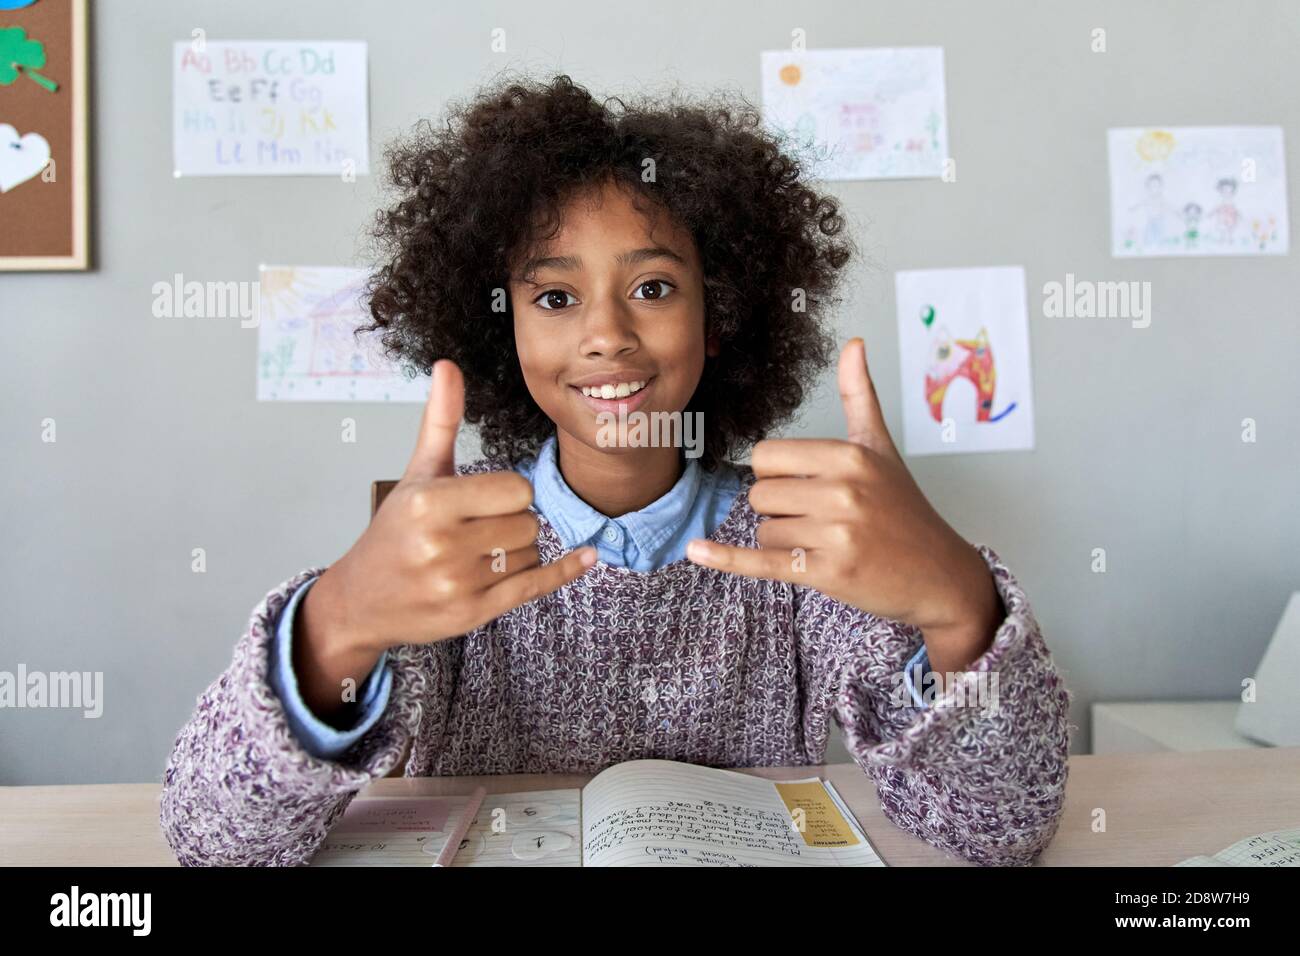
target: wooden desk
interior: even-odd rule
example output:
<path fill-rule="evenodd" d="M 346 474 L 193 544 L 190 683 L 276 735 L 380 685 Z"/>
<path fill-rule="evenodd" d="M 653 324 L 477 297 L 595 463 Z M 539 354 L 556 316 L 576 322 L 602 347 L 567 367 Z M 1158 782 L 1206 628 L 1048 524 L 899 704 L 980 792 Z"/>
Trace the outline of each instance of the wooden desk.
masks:
<path fill-rule="evenodd" d="M 1300 747 L 1202 752 L 1073 756 L 1065 812 L 1055 839 L 1039 859 L 1040 865 L 1126 865 L 1167 866 L 1194 855 L 1209 854 L 1256 833 L 1300 825 Z M 0 864 L 92 866 L 133 865 L 176 865 L 158 827 L 158 784 L 0 787 Z M 742 771 L 776 779 L 821 775 L 836 785 L 888 865 L 970 865 L 896 828 L 882 814 L 871 781 L 854 763 L 817 767 L 747 769 Z M 394 795 L 468 793 L 480 782 L 491 792 L 582 787 L 590 776 L 558 774 L 431 778 L 385 778 L 369 786 L 363 795 Z M 1094 809 L 1105 810 L 1105 832 L 1093 832 Z"/>

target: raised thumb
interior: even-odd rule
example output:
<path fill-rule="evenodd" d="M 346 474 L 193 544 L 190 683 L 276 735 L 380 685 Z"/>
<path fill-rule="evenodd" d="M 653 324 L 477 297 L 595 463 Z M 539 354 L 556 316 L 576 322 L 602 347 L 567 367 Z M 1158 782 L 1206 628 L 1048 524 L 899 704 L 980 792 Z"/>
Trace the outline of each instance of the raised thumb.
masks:
<path fill-rule="evenodd" d="M 406 469 L 405 478 L 427 478 L 455 475 L 455 441 L 464 413 L 464 375 L 452 360 L 442 359 L 434 363 L 430 393 L 422 417 L 416 448 Z"/>
<path fill-rule="evenodd" d="M 887 428 L 867 364 L 865 342 L 856 336 L 842 349 L 838 369 L 838 385 L 846 419 L 848 440 L 867 447 L 879 453 L 897 455 Z"/>

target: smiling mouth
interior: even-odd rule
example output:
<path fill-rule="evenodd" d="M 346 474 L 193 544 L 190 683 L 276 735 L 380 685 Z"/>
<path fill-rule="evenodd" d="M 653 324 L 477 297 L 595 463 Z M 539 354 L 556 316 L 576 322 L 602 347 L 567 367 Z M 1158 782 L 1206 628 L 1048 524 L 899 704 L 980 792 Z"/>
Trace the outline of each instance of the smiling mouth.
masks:
<path fill-rule="evenodd" d="M 656 380 L 658 376 L 650 376 L 633 389 L 634 382 L 623 383 L 621 388 L 612 384 L 604 386 L 587 387 L 586 392 L 582 386 L 569 386 L 588 406 L 600 411 L 617 411 L 621 406 L 631 410 L 640 405 L 645 399 L 645 395 Z M 619 395 L 619 390 L 626 390 L 626 394 Z"/>

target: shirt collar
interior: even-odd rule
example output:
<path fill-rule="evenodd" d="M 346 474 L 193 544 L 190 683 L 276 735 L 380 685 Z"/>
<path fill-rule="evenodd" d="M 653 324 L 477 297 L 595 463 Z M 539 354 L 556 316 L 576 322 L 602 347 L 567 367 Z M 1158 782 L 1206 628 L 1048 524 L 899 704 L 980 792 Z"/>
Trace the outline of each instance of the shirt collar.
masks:
<path fill-rule="evenodd" d="M 553 434 L 542 445 L 532 469 L 535 506 L 555 529 L 566 548 L 573 548 L 588 541 L 608 522 L 616 523 L 630 535 L 642 555 L 653 554 L 674 538 L 689 519 L 702 483 L 702 472 L 697 459 L 687 458 L 683 473 L 670 491 L 642 509 L 612 518 L 597 511 L 576 495 L 564 480 L 557 461 L 556 438 Z"/>

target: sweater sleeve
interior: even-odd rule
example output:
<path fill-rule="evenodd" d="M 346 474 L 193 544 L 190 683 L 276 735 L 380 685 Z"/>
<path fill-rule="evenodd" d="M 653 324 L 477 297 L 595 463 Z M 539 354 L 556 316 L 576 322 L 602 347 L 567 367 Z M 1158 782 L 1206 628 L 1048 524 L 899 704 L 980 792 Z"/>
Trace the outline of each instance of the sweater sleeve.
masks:
<path fill-rule="evenodd" d="M 1024 865 L 1030 863 L 1054 837 L 1062 811 L 1068 770 L 1070 696 L 1052 660 L 1023 591 L 996 553 L 984 545 L 977 546 L 994 577 L 1006 614 L 989 648 L 953 681 L 937 673 L 938 693 L 927 674 L 924 704 L 912 696 L 903 672 L 924 642 L 920 629 L 865 613 L 808 588 L 797 588 L 795 613 L 805 685 L 805 734 L 815 743 L 826 735 L 823 715 L 828 708 L 843 729 L 850 755 L 873 778 L 885 815 L 898 826 L 943 849 L 983 865 Z"/>
<path fill-rule="evenodd" d="M 312 754 L 321 757 L 335 759 L 345 753 L 377 722 L 387 704 L 391 688 L 391 675 L 387 667 L 387 650 L 383 653 L 359 689 L 360 696 L 338 726 L 328 723 L 315 714 L 303 698 L 293 663 L 293 647 L 296 613 L 305 594 L 319 578 L 311 578 L 293 593 L 278 618 L 272 638 L 268 669 L 268 679 L 285 709 L 286 718 L 295 735 Z"/>
<path fill-rule="evenodd" d="M 382 717 L 362 738 L 334 760 L 313 755 L 292 731 L 283 704 L 267 679 L 276 623 L 291 594 L 322 571 L 313 567 L 274 588 L 253 611 L 248 630 L 236 644 L 230 667 L 199 697 L 196 711 L 178 734 L 164 774 L 160 817 L 164 835 L 182 865 L 283 865 L 307 863 L 357 791 L 394 768 L 421 720 L 422 705 L 431 686 L 448 689 L 447 675 L 432 673 L 445 658 L 421 646 L 400 645 L 389 650 L 392 691 Z"/>

